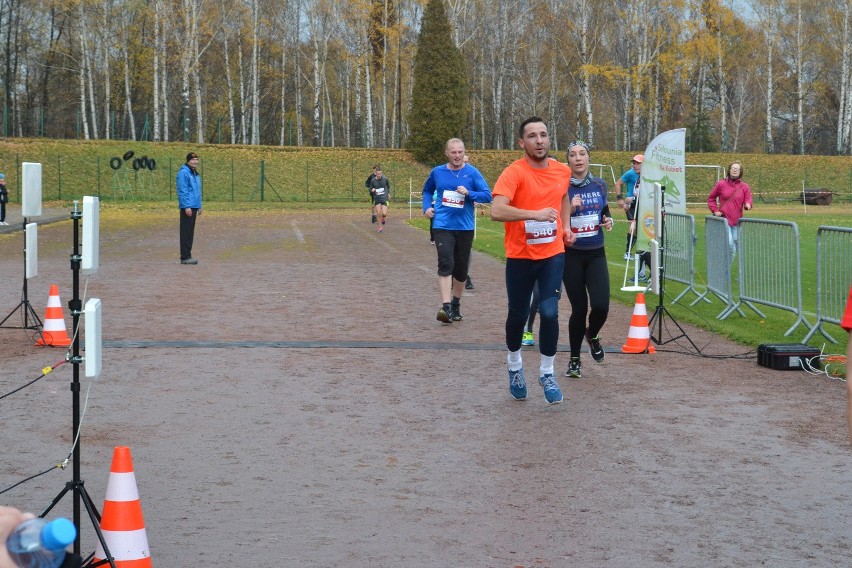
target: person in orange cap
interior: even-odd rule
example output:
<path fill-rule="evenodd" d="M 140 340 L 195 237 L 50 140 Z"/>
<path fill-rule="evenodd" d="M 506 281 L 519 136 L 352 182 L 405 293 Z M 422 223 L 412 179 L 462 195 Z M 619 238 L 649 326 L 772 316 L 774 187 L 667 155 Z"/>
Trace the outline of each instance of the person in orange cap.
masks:
<path fill-rule="evenodd" d="M 632 167 L 623 174 L 616 182 L 615 186 L 617 203 L 624 211 L 629 222 L 624 259 L 629 260 L 632 246 L 635 242 L 635 218 L 636 206 L 635 191 L 639 184 L 641 175 L 641 169 L 644 158 L 644 154 L 638 154 L 632 157 Z M 626 187 L 626 196 L 621 188 Z"/>

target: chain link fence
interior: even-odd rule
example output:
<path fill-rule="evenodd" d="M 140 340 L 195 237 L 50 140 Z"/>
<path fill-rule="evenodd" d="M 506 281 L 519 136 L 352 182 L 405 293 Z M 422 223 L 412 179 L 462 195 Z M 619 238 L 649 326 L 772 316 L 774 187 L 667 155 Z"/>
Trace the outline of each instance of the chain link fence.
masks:
<path fill-rule="evenodd" d="M 391 182 L 391 202 L 407 203 L 409 186 L 419 191 L 429 172 L 429 167 L 412 162 L 405 151 L 375 149 L 368 151 L 340 148 L 238 147 L 210 147 L 209 153 L 203 146 L 198 149 L 205 201 L 308 203 L 345 203 L 370 201 L 364 183 L 374 163 L 380 163 Z M 174 199 L 174 178 L 184 159 L 174 148 L 149 145 L 147 155 L 140 151 L 133 153 L 76 156 L 48 155 L 43 150 L 33 156 L 0 152 L 0 161 L 12 202 L 20 202 L 20 164 L 24 161 L 41 161 L 43 168 L 43 200 L 74 200 L 86 195 L 97 195 L 103 200 L 165 201 Z M 852 203 L 852 163 L 838 168 L 837 158 L 811 157 L 813 166 L 802 169 L 746 167 L 745 181 L 749 183 L 756 203 L 802 203 L 803 199 L 813 197 L 829 203 Z M 691 206 L 702 206 L 717 180 L 719 171 L 714 167 L 701 168 L 696 165 L 686 171 L 687 203 Z M 507 164 L 521 156 L 516 152 L 481 151 L 472 153 L 472 161 L 492 187 Z M 616 200 L 613 179 L 628 168 L 613 161 L 595 164 L 593 175 L 603 175 L 610 190 L 610 200 Z M 239 156 L 223 159 L 215 156 L 225 152 Z M 604 157 L 614 157 L 615 153 L 597 152 Z M 181 148 L 196 149 L 196 145 L 181 145 Z"/>

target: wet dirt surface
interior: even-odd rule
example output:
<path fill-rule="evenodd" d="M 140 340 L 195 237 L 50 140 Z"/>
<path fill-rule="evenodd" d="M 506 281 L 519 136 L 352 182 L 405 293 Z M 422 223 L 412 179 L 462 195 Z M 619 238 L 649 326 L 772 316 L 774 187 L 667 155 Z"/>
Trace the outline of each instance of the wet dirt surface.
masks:
<path fill-rule="evenodd" d="M 435 252 L 425 233 L 405 225 L 400 211 L 379 235 L 366 212 L 208 212 L 199 219 L 194 250 L 198 266 L 178 264 L 177 211 L 119 224 L 102 211 L 100 270 L 80 284 L 80 294 L 103 301 L 104 372 L 95 382 L 85 378 L 80 364 L 81 403 L 86 405 L 81 438 L 81 476 L 96 505 L 101 508 L 114 446 L 131 446 L 153 563 L 159 567 L 278 566 L 852 566 L 852 459 L 845 426 L 845 384 L 799 372 L 767 370 L 750 359 L 702 358 L 690 355 L 686 340 L 668 343 L 652 355 L 621 355 L 633 307 L 614 304 L 602 335 L 607 354 L 601 365 L 584 353 L 583 379 L 566 379 L 568 301 L 561 299 L 561 341 L 556 363 L 566 402 L 549 407 L 535 379 L 539 362 L 536 348 L 524 348 L 530 400 L 518 402 L 508 396 L 503 338 L 506 305 L 501 262 L 475 252 L 472 271 L 475 288 L 461 299 L 465 321 L 446 326 L 434 320 L 438 304 Z M 41 381 L 0 401 L 0 490 L 52 466 L 71 452 L 73 364 L 63 364 Z M 50 284 L 58 284 L 70 333 L 72 223 L 68 220 L 39 227 L 39 275 L 28 281 L 28 296 L 37 315 L 43 317 Z M 32 346 L 32 330 L 1 328 L 0 396 L 34 378 L 66 357 L 63 349 Z M 21 232 L 0 236 L 0 316 L 11 312 L 22 295 Z M 1 495 L 0 502 L 40 512 L 72 477 L 69 469 L 52 471 Z M 750 350 L 685 325 L 689 337 L 708 354 L 730 357 Z M 93 551 L 96 539 L 84 513 L 83 551 Z M 70 516 L 71 497 L 67 495 L 54 512 Z"/>

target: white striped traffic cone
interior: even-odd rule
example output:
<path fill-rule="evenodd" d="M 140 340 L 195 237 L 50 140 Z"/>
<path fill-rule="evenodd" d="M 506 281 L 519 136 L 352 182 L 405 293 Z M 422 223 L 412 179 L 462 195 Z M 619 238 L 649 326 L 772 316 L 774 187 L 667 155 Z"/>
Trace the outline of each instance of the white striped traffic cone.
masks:
<path fill-rule="evenodd" d="M 114 448 L 114 454 L 108 481 L 100 528 L 117 568 L 152 568 L 152 564 L 142 512 L 129 447 L 119 446 Z M 93 563 L 103 560 L 106 556 L 103 546 L 98 542 Z"/>
<path fill-rule="evenodd" d="M 42 329 L 41 338 L 36 341 L 35 345 L 60 346 L 69 346 L 72 342 L 66 331 L 65 322 L 60 300 L 58 286 L 54 284 L 50 288 L 45 318 Z"/>
<path fill-rule="evenodd" d="M 622 346 L 622 353 L 655 353 L 655 347 L 651 345 L 650 332 L 644 296 L 644 293 L 638 293 L 631 320 L 626 344 Z"/>

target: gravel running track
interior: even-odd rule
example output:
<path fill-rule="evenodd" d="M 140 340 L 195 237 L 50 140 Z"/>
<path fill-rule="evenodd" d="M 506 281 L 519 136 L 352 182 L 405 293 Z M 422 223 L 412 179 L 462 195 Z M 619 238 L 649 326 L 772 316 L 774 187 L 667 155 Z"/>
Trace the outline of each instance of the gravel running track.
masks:
<path fill-rule="evenodd" d="M 503 338 L 505 303 L 502 263 L 476 252 L 471 271 L 476 288 L 461 300 L 465 321 L 446 326 L 434 320 L 438 305 L 434 251 L 425 233 L 404 224 L 402 210 L 393 211 L 384 234 L 378 234 L 365 211 L 287 212 L 207 212 L 199 219 L 194 250 L 199 266 L 178 264 L 178 212 L 139 213 L 130 223 L 102 210 L 100 268 L 80 289 L 103 302 L 104 373 L 93 383 L 80 374 L 86 410 L 81 437 L 81 476 L 99 509 L 102 505 L 114 446 L 131 446 L 153 563 L 159 568 L 228 566 L 371 567 L 619 567 L 694 566 L 847 567 L 852 565 L 852 459 L 845 424 L 845 383 L 796 372 L 759 368 L 755 357 L 704 359 L 689 355 L 683 340 L 662 345 L 654 355 L 622 355 L 633 307 L 614 304 L 602 335 L 608 355 L 601 365 L 584 355 L 583 379 L 566 379 L 568 302 L 563 297 L 558 376 L 567 398 L 562 405 L 548 406 L 536 381 L 539 353 L 533 348 L 524 352 L 531 399 L 517 403 L 508 395 Z M 0 490 L 59 462 L 70 452 L 72 364 L 65 364 L 31 387 L 0 401 Z M 40 226 L 39 275 L 28 282 L 28 296 L 38 316 L 43 318 L 50 284 L 58 284 L 69 330 L 71 221 Z M 64 349 L 32 346 L 31 331 L 0 328 L 2 395 L 64 359 Z M 0 235 L 0 318 L 19 303 L 22 285 L 21 232 Z M 72 477 L 70 469 L 48 473 L 3 494 L 0 503 L 41 512 Z M 707 353 L 730 357 L 750 350 L 686 325 L 690 337 Z M 95 550 L 94 532 L 84 514 L 83 551 Z M 54 511 L 70 517 L 71 499 L 68 495 Z"/>

